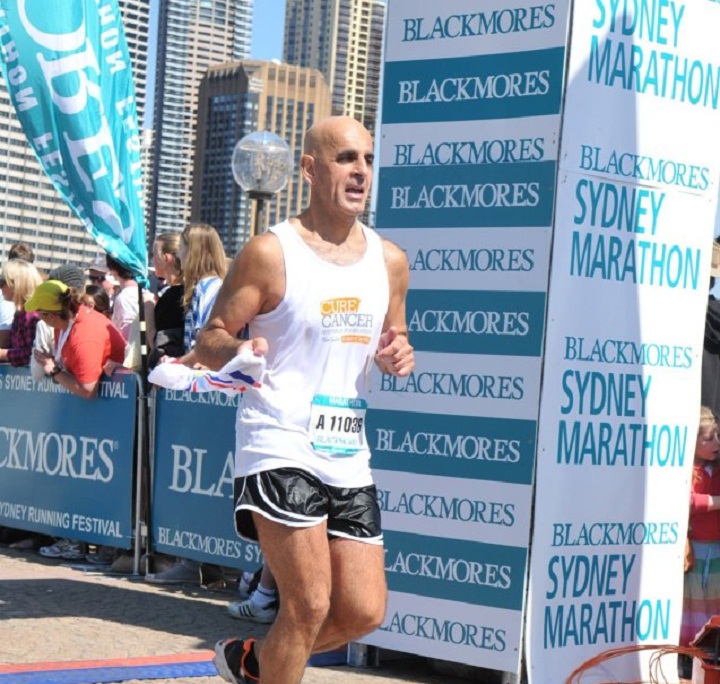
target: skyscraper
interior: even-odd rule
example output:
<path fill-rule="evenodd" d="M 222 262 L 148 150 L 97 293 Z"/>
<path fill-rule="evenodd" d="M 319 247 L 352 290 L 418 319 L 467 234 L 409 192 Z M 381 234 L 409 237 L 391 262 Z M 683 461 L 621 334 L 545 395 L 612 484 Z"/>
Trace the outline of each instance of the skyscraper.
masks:
<path fill-rule="evenodd" d="M 207 68 L 212 65 L 246 58 L 250 53 L 253 0 L 160 0 L 154 122 L 154 157 L 149 210 L 151 236 L 170 230 L 182 230 L 190 218 L 192 191 L 195 136 L 199 84 Z"/>
<path fill-rule="evenodd" d="M 380 68 L 386 6 L 379 0 L 286 0 L 284 47 L 284 60 L 289 63 L 318 69 L 324 75 L 332 90 L 333 113 L 347 115 L 362 121 L 370 131 L 374 131 L 378 108 Z"/>
<path fill-rule="evenodd" d="M 30 146 L 17 118 L 6 87 L 2 84 L 0 94 L 0 258 L 4 258 L 9 247 L 15 242 L 24 241 L 34 248 L 37 266 L 43 270 L 65 262 L 86 266 L 98 252 L 98 248 L 83 226 L 49 181 Z M 144 111 L 147 63 L 148 59 L 148 36 L 150 0 L 120 0 L 119 4 L 132 64 L 139 122 L 141 123 Z"/>
<path fill-rule="evenodd" d="M 197 149 L 195 166 L 192 219 L 212 224 L 220 233 L 228 255 L 234 256 L 248 239 L 255 219 L 255 208 L 247 195 L 234 181 L 231 166 L 232 153 L 237 141 L 253 131 L 267 131 L 277 134 L 286 141 L 294 157 L 295 169 L 287 187 L 266 204 L 263 227 L 273 224 L 301 211 L 307 201 L 308 189 L 299 172 L 303 133 L 317 120 L 328 116 L 331 110 L 330 91 L 320 71 L 274 62 L 248 60 L 211 67 L 202 81 L 198 106 Z"/>

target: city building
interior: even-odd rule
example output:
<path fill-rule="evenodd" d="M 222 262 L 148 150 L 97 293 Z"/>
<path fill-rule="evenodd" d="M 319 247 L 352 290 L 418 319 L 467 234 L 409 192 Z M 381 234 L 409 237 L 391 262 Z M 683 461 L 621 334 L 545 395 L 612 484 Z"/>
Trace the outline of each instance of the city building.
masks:
<path fill-rule="evenodd" d="M 204 0 L 192 2 L 185 0 L 159 0 L 158 42 L 155 93 L 153 170 L 149 198 L 149 231 L 151 236 L 171 230 L 182 230 L 190 218 L 193 181 L 193 166 L 198 103 L 198 90 L 200 82 L 209 66 L 244 59 L 250 54 L 253 0 Z"/>
<path fill-rule="evenodd" d="M 319 69 L 332 89 L 333 114 L 344 114 L 360 120 L 374 134 L 378 110 L 380 77 L 386 5 L 380 0 L 286 0 L 284 44 L 284 62 Z"/>
<path fill-rule="evenodd" d="M 315 121 L 328 116 L 331 111 L 330 90 L 319 70 L 289 65 L 273 61 L 246 60 L 209 68 L 201 84 L 198 108 L 198 131 L 194 173 L 195 181 L 192 206 L 192 220 L 208 223 L 219 231 L 228 255 L 234 256 L 249 238 L 255 224 L 255 212 L 257 208 L 244 191 L 235 183 L 231 165 L 232 153 L 237 142 L 248 134 L 257 131 L 268 131 L 276 134 L 286 141 L 294 158 L 295 170 L 286 188 L 265 204 L 261 225 L 262 229 L 299 212 L 307 202 L 308 187 L 302 181 L 299 171 L 303 134 Z"/>
<path fill-rule="evenodd" d="M 38 267 L 45 270 L 61 263 L 73 263 L 83 267 L 92 262 L 99 249 L 78 219 L 49 181 L 30 146 L 17 117 L 4 82 L 0 88 L 0 259 L 4 258 L 10 245 L 21 240 L 33 246 Z M 148 40 L 150 0 L 120 0 L 119 4 L 132 64 L 139 122 L 144 114 L 148 53 Z"/>

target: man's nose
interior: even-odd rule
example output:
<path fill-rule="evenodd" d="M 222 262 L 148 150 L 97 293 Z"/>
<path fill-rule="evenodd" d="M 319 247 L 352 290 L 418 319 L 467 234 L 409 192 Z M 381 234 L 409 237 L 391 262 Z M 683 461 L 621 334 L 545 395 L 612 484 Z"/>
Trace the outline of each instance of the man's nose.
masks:
<path fill-rule="evenodd" d="M 355 174 L 363 177 L 367 175 L 369 168 L 367 161 L 363 158 L 361 158 L 356 161 L 354 171 Z"/>

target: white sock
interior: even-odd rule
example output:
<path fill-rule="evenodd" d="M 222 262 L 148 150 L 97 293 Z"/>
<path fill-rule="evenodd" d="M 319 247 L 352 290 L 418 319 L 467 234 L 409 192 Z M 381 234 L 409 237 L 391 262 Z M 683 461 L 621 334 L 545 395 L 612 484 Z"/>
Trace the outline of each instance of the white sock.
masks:
<path fill-rule="evenodd" d="M 260 583 L 250 599 L 251 603 L 258 608 L 264 609 L 270 606 L 277 598 L 277 592 L 274 590 L 264 588 Z"/>

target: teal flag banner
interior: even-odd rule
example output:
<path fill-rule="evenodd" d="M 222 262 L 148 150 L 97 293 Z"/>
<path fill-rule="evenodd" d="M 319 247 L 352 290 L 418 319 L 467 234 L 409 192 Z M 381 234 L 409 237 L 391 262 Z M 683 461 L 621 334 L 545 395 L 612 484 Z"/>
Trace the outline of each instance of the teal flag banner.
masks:
<path fill-rule="evenodd" d="M 45 0 L 0 0 L 0 48 L 2 52 L 2 70 L 13 105 L 30 144 L 54 186 L 74 211 L 100 247 L 129 268 L 143 285 L 147 284 L 147 250 L 142 203 L 142 169 L 140 155 L 140 138 L 130 60 L 117 0 L 66 0 L 50 3 Z"/>

